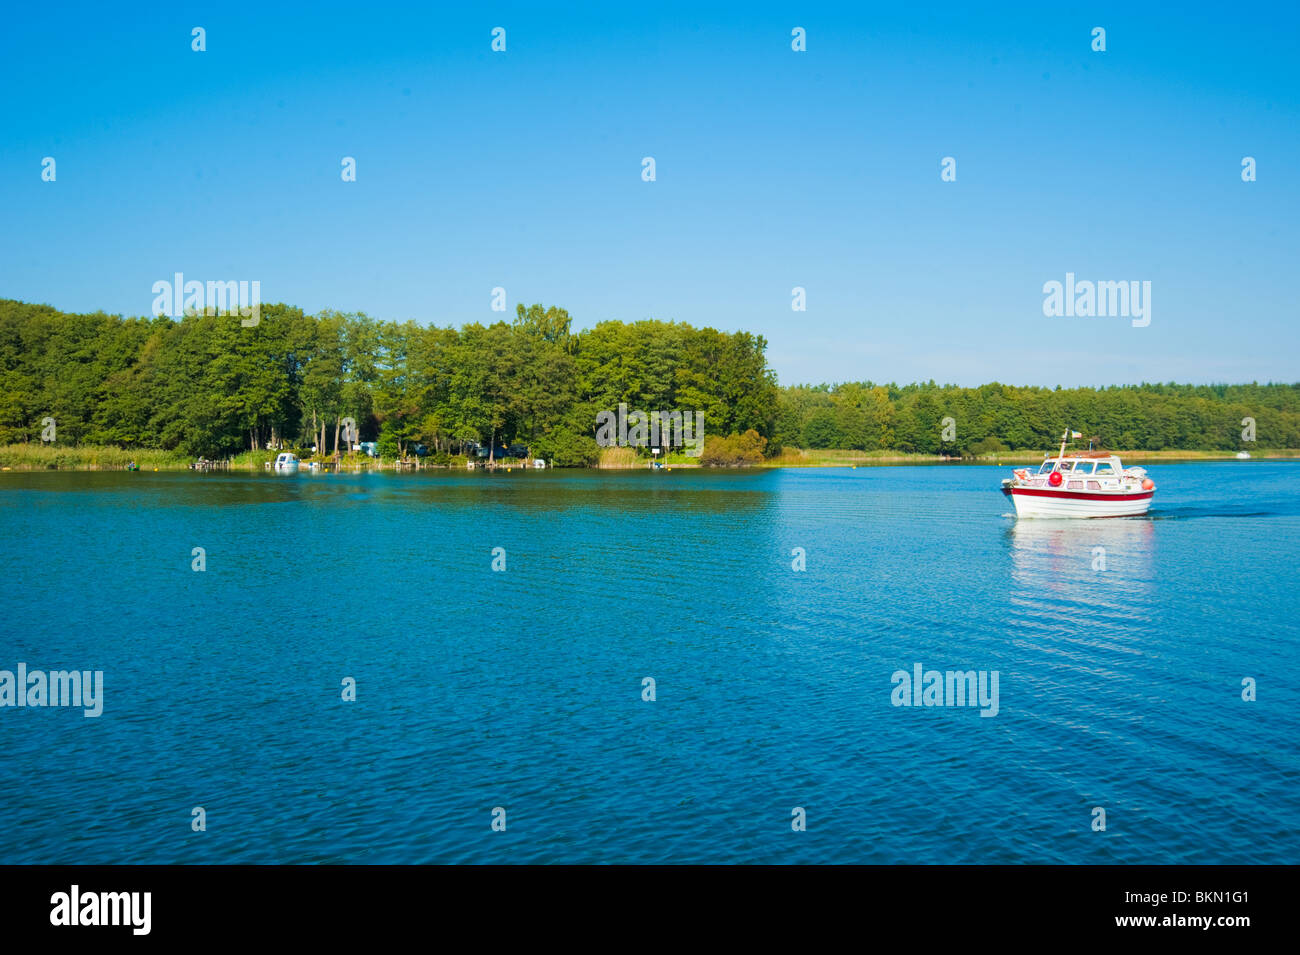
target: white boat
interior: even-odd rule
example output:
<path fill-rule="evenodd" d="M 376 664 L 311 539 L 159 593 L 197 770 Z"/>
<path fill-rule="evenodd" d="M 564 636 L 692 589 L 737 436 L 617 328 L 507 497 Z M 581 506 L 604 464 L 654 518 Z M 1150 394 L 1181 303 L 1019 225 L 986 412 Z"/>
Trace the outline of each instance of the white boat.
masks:
<path fill-rule="evenodd" d="M 294 454 L 286 452 L 279 453 L 274 461 L 273 470 L 279 473 L 296 473 L 299 469 L 300 461 Z"/>
<path fill-rule="evenodd" d="M 1002 492 L 1012 500 L 1019 517 L 1124 517 L 1146 514 L 1152 502 L 1156 485 L 1141 467 L 1125 468 L 1118 456 L 1108 451 L 1094 450 L 1066 452 L 1065 445 L 1070 437 L 1079 437 L 1078 432 L 1067 431 L 1057 458 L 1046 457 L 1040 468 L 1016 469 L 1014 477 L 1002 480 Z"/>
<path fill-rule="evenodd" d="M 1239 460 L 1248 460 L 1252 457 L 1249 452 L 1244 450 L 1238 452 L 1235 457 Z"/>

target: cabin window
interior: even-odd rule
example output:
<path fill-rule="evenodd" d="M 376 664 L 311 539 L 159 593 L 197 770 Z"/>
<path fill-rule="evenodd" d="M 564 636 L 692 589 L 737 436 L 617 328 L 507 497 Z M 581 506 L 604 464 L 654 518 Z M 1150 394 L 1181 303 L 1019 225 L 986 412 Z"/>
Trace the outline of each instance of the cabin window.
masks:
<path fill-rule="evenodd" d="M 1116 473 L 1112 463 L 1107 461 L 1097 463 L 1095 474 L 1099 476 L 1115 477 Z"/>

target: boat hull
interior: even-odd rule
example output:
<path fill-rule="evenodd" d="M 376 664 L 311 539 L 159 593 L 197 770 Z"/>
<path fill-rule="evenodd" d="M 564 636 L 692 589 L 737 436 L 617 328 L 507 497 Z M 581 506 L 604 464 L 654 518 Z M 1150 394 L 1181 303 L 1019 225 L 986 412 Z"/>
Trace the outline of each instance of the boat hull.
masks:
<path fill-rule="evenodd" d="M 1006 492 L 1013 502 L 1019 517 L 1069 517 L 1094 518 L 1139 516 L 1148 513 L 1155 489 L 1129 492 L 1082 492 L 1035 488 L 1009 487 Z"/>

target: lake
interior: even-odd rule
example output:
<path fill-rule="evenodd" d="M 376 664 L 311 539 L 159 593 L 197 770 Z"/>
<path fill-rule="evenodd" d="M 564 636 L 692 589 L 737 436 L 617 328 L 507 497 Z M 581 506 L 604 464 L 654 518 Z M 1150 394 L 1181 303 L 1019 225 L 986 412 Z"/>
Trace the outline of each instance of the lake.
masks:
<path fill-rule="evenodd" d="M 0 669 L 103 671 L 102 715 L 88 719 L 79 707 L 0 707 L 0 863 L 848 862 L 1183 863 L 1294 862 L 1300 853 L 1300 596 L 1300 462 L 1157 464 L 1155 506 L 1147 519 L 1017 522 L 997 486 L 1009 467 L 949 466 L 809 470 L 457 473 L 338 475 L 11 472 L 0 475 L 0 568 L 9 590 L 0 637 Z M 926 705 L 902 684 L 916 669 L 997 675 L 996 704 Z"/>

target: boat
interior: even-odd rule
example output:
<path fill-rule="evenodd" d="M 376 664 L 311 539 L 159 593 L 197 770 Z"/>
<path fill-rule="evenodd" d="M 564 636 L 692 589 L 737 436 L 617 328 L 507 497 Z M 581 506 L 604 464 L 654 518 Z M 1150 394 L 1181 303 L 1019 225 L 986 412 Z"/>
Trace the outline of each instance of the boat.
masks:
<path fill-rule="evenodd" d="M 300 462 L 296 455 L 288 452 L 283 452 L 277 455 L 273 465 L 273 471 L 280 473 L 295 473 L 299 470 Z"/>
<path fill-rule="evenodd" d="M 1239 452 L 1234 456 L 1239 460 L 1248 460 L 1252 457 L 1249 452 L 1244 450 Z"/>
<path fill-rule="evenodd" d="M 1156 486 L 1143 467 L 1125 467 L 1114 452 L 1092 449 L 1066 452 L 1066 445 L 1070 439 L 1080 437 L 1080 433 L 1067 430 L 1056 458 L 1046 455 L 1040 467 L 1016 469 L 1012 478 L 1003 479 L 1001 490 L 1013 502 L 1018 517 L 1085 518 L 1138 516 L 1146 513 L 1151 506 Z"/>

